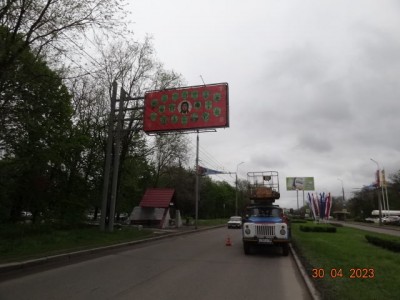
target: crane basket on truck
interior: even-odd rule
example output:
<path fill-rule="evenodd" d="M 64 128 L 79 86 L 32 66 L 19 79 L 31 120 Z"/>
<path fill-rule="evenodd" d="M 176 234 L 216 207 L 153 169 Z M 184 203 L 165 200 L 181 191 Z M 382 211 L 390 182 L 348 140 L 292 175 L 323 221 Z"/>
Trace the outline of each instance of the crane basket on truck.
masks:
<path fill-rule="evenodd" d="M 278 172 L 274 171 L 266 171 L 262 172 L 249 172 L 246 177 L 249 183 L 248 192 L 249 203 L 245 208 L 243 214 L 242 239 L 245 254 L 250 254 L 252 247 L 259 246 L 281 246 L 282 252 L 285 256 L 289 254 L 290 230 L 288 220 L 284 214 L 284 210 L 273 203 L 280 198 L 279 185 L 279 179 Z"/>

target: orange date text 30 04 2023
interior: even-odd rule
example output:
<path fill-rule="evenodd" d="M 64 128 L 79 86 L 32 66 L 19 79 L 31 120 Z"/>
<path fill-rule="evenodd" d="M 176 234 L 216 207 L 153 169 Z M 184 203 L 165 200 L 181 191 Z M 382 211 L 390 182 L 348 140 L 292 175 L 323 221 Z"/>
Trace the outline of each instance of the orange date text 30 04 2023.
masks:
<path fill-rule="evenodd" d="M 310 276 L 314 279 L 331 278 L 333 279 L 338 278 L 363 279 L 371 279 L 375 278 L 375 268 L 362 268 L 356 267 L 354 268 L 345 269 L 343 268 L 332 268 L 328 269 L 322 268 L 313 268 Z"/>

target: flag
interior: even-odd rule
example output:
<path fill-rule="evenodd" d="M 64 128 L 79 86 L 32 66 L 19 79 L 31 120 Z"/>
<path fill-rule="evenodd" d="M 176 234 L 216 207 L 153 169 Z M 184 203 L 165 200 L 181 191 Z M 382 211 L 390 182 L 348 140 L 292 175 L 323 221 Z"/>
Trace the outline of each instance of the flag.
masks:
<path fill-rule="evenodd" d="M 312 199 L 314 207 L 315 213 L 316 213 L 315 217 L 319 216 L 320 215 L 319 212 L 319 205 L 317 197 L 317 194 L 314 198 L 314 194 L 312 192 Z"/>
<path fill-rule="evenodd" d="M 315 207 L 313 203 L 313 201 L 309 192 L 308 195 L 309 205 L 311 209 L 313 214 L 313 217 L 315 220 L 316 216 Z"/>
<path fill-rule="evenodd" d="M 219 174 L 225 174 L 225 172 L 215 170 L 207 168 L 200 166 L 198 166 L 198 174 L 202 176 L 212 175 Z"/>
<path fill-rule="evenodd" d="M 320 194 L 320 218 L 323 219 L 325 218 L 325 208 L 326 204 L 325 193 Z"/>
<path fill-rule="evenodd" d="M 376 185 L 377 187 L 381 187 L 381 183 L 380 176 L 381 178 L 380 174 L 380 170 L 377 170 L 376 173 Z"/>
<path fill-rule="evenodd" d="M 330 215 L 332 205 L 332 201 L 330 193 L 329 192 L 326 198 L 326 201 L 325 216 L 328 220 Z"/>

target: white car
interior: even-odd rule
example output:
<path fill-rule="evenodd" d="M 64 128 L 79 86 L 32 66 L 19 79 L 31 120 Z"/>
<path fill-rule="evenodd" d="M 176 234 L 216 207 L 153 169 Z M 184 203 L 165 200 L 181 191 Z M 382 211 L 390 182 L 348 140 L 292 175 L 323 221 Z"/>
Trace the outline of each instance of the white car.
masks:
<path fill-rule="evenodd" d="M 398 216 L 387 216 L 382 218 L 382 222 L 386 224 L 394 224 L 400 222 L 400 217 Z"/>
<path fill-rule="evenodd" d="M 242 226 L 242 218 L 239 216 L 231 216 L 227 224 L 228 226 L 228 228 L 241 228 Z"/>

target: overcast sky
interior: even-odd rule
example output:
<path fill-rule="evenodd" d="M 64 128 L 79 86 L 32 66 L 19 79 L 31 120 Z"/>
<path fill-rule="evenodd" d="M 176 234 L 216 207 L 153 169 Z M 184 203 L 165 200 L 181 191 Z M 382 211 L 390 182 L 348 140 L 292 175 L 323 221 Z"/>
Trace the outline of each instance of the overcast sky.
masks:
<path fill-rule="evenodd" d="M 333 0 L 329 1 L 319 0 L 251 0 L 247 1 L 227 0 L 205 0 L 199 1 L 177 0 L 135 0 L 130 4 L 133 31 L 138 39 L 147 34 L 152 36 L 158 59 L 169 69 L 181 73 L 189 86 L 203 84 L 200 74 L 206 84 L 227 82 L 229 86 L 230 126 L 213 133 L 200 133 L 200 160 L 205 167 L 235 172 L 239 162 L 239 177 L 245 179 L 247 172 L 274 170 L 279 172 L 282 196 L 279 205 L 296 208 L 296 192 L 286 192 L 285 177 L 314 177 L 316 190 L 320 192 L 330 192 L 335 196 L 341 196 L 342 182 L 348 199 L 357 188 L 373 183 L 377 167 L 372 158 L 390 174 L 400 170 L 400 2 L 384 0 Z M 193 149 L 193 166 L 195 154 L 195 135 L 191 134 Z M 233 176 L 215 177 L 234 183 Z"/>

